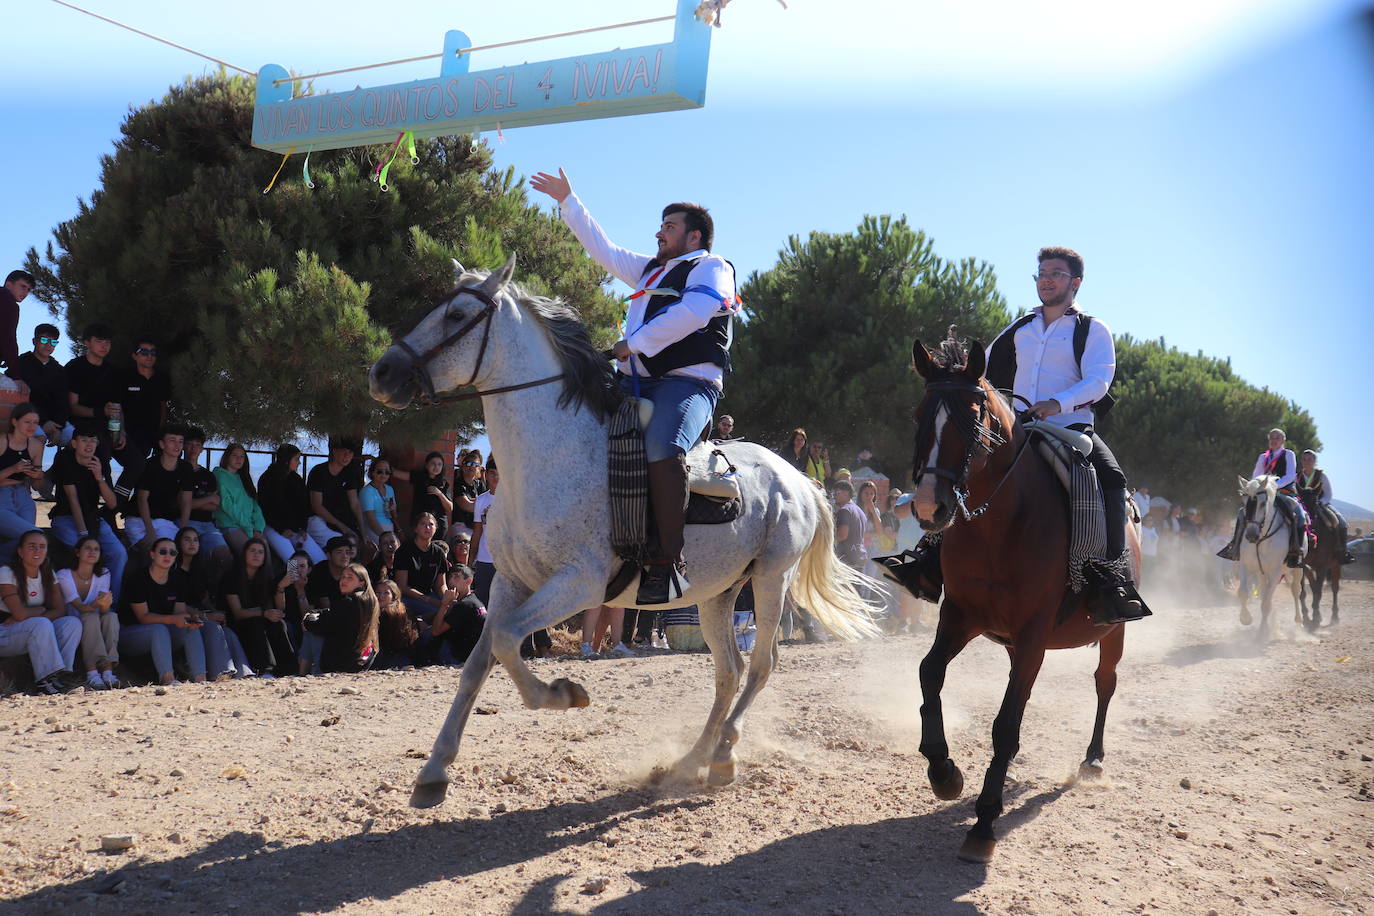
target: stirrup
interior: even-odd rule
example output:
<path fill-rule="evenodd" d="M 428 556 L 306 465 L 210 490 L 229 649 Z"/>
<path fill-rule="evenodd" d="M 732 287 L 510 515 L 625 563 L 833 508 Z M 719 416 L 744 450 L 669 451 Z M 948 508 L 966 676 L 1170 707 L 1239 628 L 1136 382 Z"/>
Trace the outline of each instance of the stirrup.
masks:
<path fill-rule="evenodd" d="M 636 600 L 636 605 L 653 605 L 664 604 L 677 600 L 691 587 L 685 576 L 685 564 L 668 562 L 650 564 L 642 568 Z"/>
<path fill-rule="evenodd" d="M 1228 544 L 1220 550 L 1216 552 L 1216 556 L 1225 560 L 1235 562 L 1239 560 L 1239 546 L 1233 542 Z"/>
<path fill-rule="evenodd" d="M 1302 567 L 1302 559 L 1301 552 L 1297 550 L 1290 550 L 1286 556 L 1284 563 L 1287 568 L 1297 569 Z"/>
<path fill-rule="evenodd" d="M 1099 584 L 1098 595 L 1099 603 L 1098 620 L 1101 625 L 1112 625 L 1136 621 L 1153 615 L 1132 583 L 1126 582 L 1104 582 Z"/>

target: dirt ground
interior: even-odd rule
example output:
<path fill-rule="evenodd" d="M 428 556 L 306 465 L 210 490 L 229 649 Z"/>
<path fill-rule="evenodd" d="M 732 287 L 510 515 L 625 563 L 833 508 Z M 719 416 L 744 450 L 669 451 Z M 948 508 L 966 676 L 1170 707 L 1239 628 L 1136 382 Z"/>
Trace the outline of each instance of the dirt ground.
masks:
<path fill-rule="evenodd" d="M 570 676 L 591 691 L 592 707 L 566 712 L 526 711 L 504 673 L 493 674 L 470 724 L 447 803 L 425 812 L 407 807 L 408 788 L 449 704 L 457 673 L 439 670 L 209 685 L 0 701 L 0 913 L 741 913 L 1364 913 L 1374 910 L 1374 676 L 1374 585 L 1347 583 L 1341 624 L 1312 636 L 1295 633 L 1283 598 L 1279 639 L 1265 646 L 1238 624 L 1234 605 L 1211 597 L 1204 607 L 1158 607 L 1155 619 L 1132 625 L 1107 733 L 1107 780 L 1073 785 L 1092 722 L 1094 648 L 1050 654 L 1030 704 L 993 863 L 980 867 L 955 860 L 989 753 L 991 722 L 1006 679 L 1004 650 L 978 640 L 952 666 L 945 696 L 951 748 L 970 785 L 957 803 L 934 800 L 919 756 L 917 667 L 929 633 L 857 643 L 782 647 L 782 665 L 745 723 L 738 782 L 721 790 L 653 788 L 647 775 L 691 744 L 710 700 L 710 657 L 661 653 L 629 660 L 536 662 L 540 677 Z M 127 852 L 101 852 L 102 834 L 137 834 Z"/>

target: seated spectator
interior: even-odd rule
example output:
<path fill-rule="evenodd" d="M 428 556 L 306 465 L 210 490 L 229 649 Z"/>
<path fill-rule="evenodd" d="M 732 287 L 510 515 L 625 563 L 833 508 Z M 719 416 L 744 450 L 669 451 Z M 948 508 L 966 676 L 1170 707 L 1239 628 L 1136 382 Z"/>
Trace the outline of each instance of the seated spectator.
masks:
<path fill-rule="evenodd" d="M 263 677 L 286 676 L 296 674 L 296 652 L 291 643 L 285 623 L 285 590 L 291 583 L 290 573 L 274 584 L 268 564 L 268 546 L 261 538 L 250 538 L 233 567 L 224 573 L 219 586 L 220 607 L 228 614 L 231 626 L 238 635 L 248 656 L 249 664 Z"/>
<path fill-rule="evenodd" d="M 449 495 L 450 489 L 448 480 L 445 474 L 445 458 L 439 451 L 431 451 L 426 457 L 422 470 L 410 473 L 410 482 L 413 489 L 410 512 L 410 523 L 412 527 L 422 514 L 427 512 L 435 517 L 436 524 L 436 537 L 443 540 L 450 525 L 454 504 Z"/>
<path fill-rule="evenodd" d="M 125 440 L 122 428 L 123 417 L 115 371 L 107 361 L 114 332 L 111 326 L 102 322 L 93 322 L 83 329 L 80 340 L 82 352 L 64 366 L 69 388 L 68 403 L 71 423 L 81 418 L 97 420 L 101 431 L 101 443 L 97 453 L 106 464 L 112 459 L 114 450 L 124 450 Z M 109 428 L 110 419 L 115 419 L 119 428 L 116 432 Z"/>
<path fill-rule="evenodd" d="M 32 403 L 24 402 L 15 406 L 6 424 L 7 433 L 4 442 L 4 449 L 0 454 L 0 555 L 6 555 L 5 547 L 12 548 L 22 534 L 35 528 L 36 510 L 30 488 L 43 479 L 42 463 L 43 441 L 35 435 L 38 425 L 38 412 Z"/>
<path fill-rule="evenodd" d="M 339 595 L 328 608 L 321 608 L 314 620 L 306 618 L 306 630 L 324 638 L 321 653 L 321 669 L 326 672 L 359 672 L 371 667 L 379 647 L 378 628 L 378 602 L 365 568 L 358 563 L 350 563 L 342 570 L 338 580 Z"/>
<path fill-rule="evenodd" d="M 237 443 L 230 443 L 222 454 L 219 466 L 214 472 L 220 503 L 212 518 L 235 555 L 241 554 L 244 545 L 251 538 L 265 539 L 266 521 L 257 500 L 257 490 L 249 473 L 246 448 Z"/>
<path fill-rule="evenodd" d="M 196 427 L 186 429 L 184 440 L 185 457 L 190 467 L 192 486 L 190 515 L 186 524 L 196 529 L 201 536 L 202 552 L 209 551 L 210 574 L 213 579 L 230 566 L 233 559 L 226 540 L 215 523 L 215 512 L 220 509 L 222 502 L 217 479 L 211 470 L 200 463 L 206 437 L 204 431 Z"/>
<path fill-rule="evenodd" d="M 18 357 L 17 375 L 30 389 L 29 399 L 39 411 L 39 429 L 36 433 L 55 446 L 65 445 L 63 432 L 70 414 L 69 389 L 65 368 L 52 356 L 61 339 L 58 330 L 53 324 L 43 323 L 34 327 L 33 350 Z"/>
<path fill-rule="evenodd" d="M 436 524 L 434 517 L 428 513 L 423 513 L 415 524 L 413 537 L 402 544 L 396 553 L 394 572 L 395 580 L 400 588 L 404 605 L 417 619 L 430 621 L 439 607 L 444 586 L 443 574 L 448 570 L 447 554 L 434 539 Z"/>
<path fill-rule="evenodd" d="M 115 457 L 124 470 L 116 484 L 116 491 L 127 492 L 134 487 L 148 459 L 161 427 L 167 422 L 172 391 L 168 372 L 157 367 L 158 345 L 147 334 L 136 336 L 131 365 L 114 373 L 115 397 L 121 407 L 123 446 L 117 448 Z"/>
<path fill-rule="evenodd" d="M 382 457 L 372 458 L 368 471 L 368 484 L 361 489 L 359 500 L 363 525 L 361 530 L 366 541 L 375 544 L 381 535 L 395 530 L 396 499 L 394 490 L 390 483 L 392 472 L 391 463 Z"/>
<path fill-rule="evenodd" d="M 446 574 L 447 587 L 433 623 L 432 635 L 441 642 L 440 658 L 448 664 L 461 665 L 466 662 L 481 636 L 486 616 L 486 608 L 471 591 L 473 571 L 465 565 L 455 565 Z"/>
<path fill-rule="evenodd" d="M 306 616 L 314 612 L 307 591 L 307 583 L 311 568 L 310 556 L 304 550 L 293 553 L 287 560 L 286 585 L 284 597 L 287 630 L 293 645 L 298 646 L 298 674 L 305 675 L 311 673 L 314 666 L 311 662 L 318 663 L 318 637 L 312 642 L 313 650 L 308 650 L 304 624 Z M 307 658 L 307 651 L 314 652 Z"/>
<path fill-rule="evenodd" d="M 344 571 L 354 558 L 355 552 L 352 539 L 342 536 L 337 536 L 326 543 L 326 559 L 312 568 L 307 579 L 306 592 L 311 608 L 317 610 L 329 608 L 341 595 L 339 581 Z"/>
<path fill-rule="evenodd" d="M 451 528 L 445 541 L 449 546 L 449 563 L 450 567 L 457 565 L 471 565 L 470 558 L 471 536 L 467 532 L 460 529 Z"/>
<path fill-rule="evenodd" d="M 81 625 L 80 647 L 86 670 L 86 686 L 96 691 L 121 686 L 113 670 L 118 661 L 119 621 L 111 588 L 111 572 L 102 564 L 102 543 L 95 535 L 85 534 L 76 542 L 74 565 L 57 571 L 56 579 L 65 601 L 69 617 L 77 619 Z"/>
<path fill-rule="evenodd" d="M 50 522 L 54 536 L 68 547 L 75 547 L 79 539 L 89 535 L 97 538 L 102 550 L 102 561 L 108 568 L 113 599 L 118 602 L 128 557 L 126 549 L 101 511 L 101 502 L 107 509 L 115 509 L 117 498 L 109 479 L 109 469 L 98 457 L 99 432 L 95 420 L 83 419 L 76 423 L 68 446 L 58 451 L 49 472 L 55 491 L 55 504 L 50 513 Z"/>
<path fill-rule="evenodd" d="M 454 484 L 452 528 L 469 534 L 473 531 L 475 500 L 483 493 L 487 491 L 487 486 L 482 477 L 481 453 L 474 449 L 461 454 Z"/>
<path fill-rule="evenodd" d="M 784 444 L 777 449 L 777 453 L 792 466 L 805 473 L 809 451 L 807 446 L 808 438 L 806 431 L 800 427 L 793 430 Z"/>
<path fill-rule="evenodd" d="M 181 458 L 185 437 L 183 427 L 169 423 L 161 432 L 157 443 L 158 453 L 155 459 L 148 462 L 137 482 L 134 497 L 136 515 L 125 519 L 125 535 L 133 549 L 145 553 L 151 550 L 152 542 L 158 538 L 173 540 L 181 528 L 187 527 L 190 518 L 192 493 L 194 487 L 193 470 L 188 462 Z"/>
<path fill-rule="evenodd" d="M 348 536 L 359 549 L 366 549 L 366 542 L 362 535 L 360 498 L 361 482 L 357 477 L 353 463 L 355 450 L 351 441 L 343 439 L 331 439 L 329 443 L 329 460 L 312 468 L 307 478 L 307 487 L 311 514 L 308 520 L 308 533 L 322 548 L 335 536 Z"/>
<path fill-rule="evenodd" d="M 126 582 L 120 605 L 120 633 L 119 648 L 121 656 L 150 655 L 160 683 L 164 685 L 177 685 L 174 675 L 174 651 L 181 651 L 193 682 L 204 682 L 206 678 L 206 662 L 199 617 L 189 611 L 185 600 L 188 584 L 185 574 L 175 566 L 177 550 L 172 538 L 154 536 L 148 552 L 149 566 L 131 573 Z M 160 462 L 151 462 L 149 468 L 157 467 Z"/>
<path fill-rule="evenodd" d="M 299 474 L 300 450 L 292 444 L 282 444 L 276 449 L 272 462 L 259 478 L 257 486 L 258 500 L 266 525 L 264 535 L 277 557 L 285 562 L 298 550 L 303 551 L 309 556 L 312 565 L 324 561 L 324 549 L 309 536 L 307 529 L 310 512 L 310 502 L 305 483 Z"/>
<path fill-rule="evenodd" d="M 378 554 L 366 565 L 371 579 L 374 583 L 374 590 L 383 581 L 395 579 L 395 558 L 401 543 L 398 535 L 393 531 L 384 533 L 378 540 Z"/>
<path fill-rule="evenodd" d="M 36 682 L 35 691 L 41 695 L 59 695 L 67 692 L 64 681 L 74 673 L 76 651 L 81 641 L 82 629 L 79 621 L 69 616 L 48 557 L 48 542 L 42 531 L 30 530 L 19 536 L 18 546 L 8 565 L 0 567 L 0 656 L 28 655 Z"/>
<path fill-rule="evenodd" d="M 29 398 L 29 393 L 17 370 L 18 355 L 17 327 L 20 315 L 19 303 L 25 299 L 35 284 L 33 276 L 25 270 L 13 270 L 7 275 L 5 283 L 0 288 L 0 361 L 5 367 L 5 376 L 0 388 L 21 391 L 21 397 Z"/>
<path fill-rule="evenodd" d="M 188 526 L 179 531 L 176 538 L 177 556 L 176 566 L 186 575 L 188 584 L 185 601 L 188 611 L 201 621 L 201 635 L 205 653 L 208 677 L 215 680 L 226 674 L 237 679 L 255 676 L 239 637 L 228 625 L 228 615 L 215 605 L 215 596 L 211 594 L 209 564 L 201 553 L 200 535 L 196 529 Z"/>
<path fill-rule="evenodd" d="M 426 653 L 421 651 L 421 633 L 402 602 L 399 586 L 393 580 L 386 580 L 378 583 L 375 589 L 379 611 L 379 626 L 378 633 L 380 649 L 375 668 L 386 670 L 422 666 L 426 663 L 423 657 Z"/>

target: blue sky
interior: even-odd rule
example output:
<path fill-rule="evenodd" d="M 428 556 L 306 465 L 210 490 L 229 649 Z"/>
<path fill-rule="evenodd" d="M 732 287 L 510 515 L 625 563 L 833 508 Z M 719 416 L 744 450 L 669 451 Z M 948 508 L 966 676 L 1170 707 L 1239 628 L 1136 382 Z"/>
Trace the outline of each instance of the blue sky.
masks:
<path fill-rule="evenodd" d="M 1338 497 L 1374 508 L 1373 441 L 1366 402 L 1374 293 L 1374 169 L 1374 39 L 1351 0 L 1161 0 L 1148 11 L 1074 0 L 1045 8 L 1010 2 L 857 2 L 844 7 L 805 0 L 734 0 L 714 37 L 707 105 L 703 110 L 510 130 L 492 141 L 497 163 L 523 174 L 565 166 L 580 194 L 615 238 L 647 250 L 662 201 L 694 198 L 711 206 L 718 225 L 716 248 L 746 273 L 769 267 L 788 235 L 853 229 L 865 213 L 903 214 L 934 237 L 940 255 L 988 260 L 1014 309 L 1033 305 L 1033 253 L 1042 244 L 1069 244 L 1088 259 L 1081 304 L 1120 332 L 1230 359 L 1242 377 L 1293 398 L 1315 415 Z M 5 56 L 0 110 L 10 134 L 0 158 L 9 191 L 0 236 L 0 262 L 17 263 L 96 187 L 99 155 L 108 152 L 127 108 L 160 97 L 169 84 L 210 64 L 42 0 L 21 0 L 7 13 L 13 34 L 27 34 Z M 594 5 L 543 2 L 407 4 L 403 15 L 351 0 L 320 8 L 243 0 L 231 7 L 137 0 L 87 0 L 89 8 L 255 71 L 268 62 L 307 72 L 439 51 L 445 29 L 462 28 L 479 44 L 672 12 L 671 0 L 610 0 Z M 488 52 L 473 63 L 478 68 L 667 40 L 667 27 L 644 28 Z M 319 80 L 319 88 L 343 89 L 432 76 L 438 61 Z M 21 343 L 44 317 L 31 299 L 21 321 Z M 264 183 L 277 159 L 263 152 Z"/>

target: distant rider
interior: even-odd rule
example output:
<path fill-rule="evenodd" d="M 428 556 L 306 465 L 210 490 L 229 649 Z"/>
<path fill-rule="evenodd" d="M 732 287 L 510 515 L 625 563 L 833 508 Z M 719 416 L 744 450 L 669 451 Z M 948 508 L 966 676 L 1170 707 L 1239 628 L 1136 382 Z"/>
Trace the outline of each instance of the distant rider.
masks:
<path fill-rule="evenodd" d="M 692 203 L 673 203 L 663 208 L 655 256 L 634 253 L 612 243 L 573 191 L 563 170 L 556 176 L 541 172 L 531 178 L 531 187 L 555 199 L 562 217 L 592 258 L 635 291 L 629 299 L 623 338 L 613 346 L 621 388 L 653 402 L 653 416 L 644 432 L 651 504 L 659 538 L 659 554 L 643 569 L 636 604 L 663 604 L 677 599 L 688 587 L 682 553 L 688 486 L 685 456 L 711 422 L 729 364 L 730 319 L 739 310 L 733 265 L 710 252 L 714 233 L 712 218 L 705 208 Z"/>
<path fill-rule="evenodd" d="M 1339 546 L 1340 563 L 1347 564 L 1354 562 L 1354 557 L 1347 548 L 1348 536 L 1347 522 L 1340 512 L 1332 505 L 1333 492 L 1329 477 L 1316 466 L 1317 454 L 1311 448 L 1302 452 L 1299 458 L 1299 470 L 1295 483 L 1298 496 L 1310 517 L 1324 521 L 1327 529 L 1335 538 Z"/>
<path fill-rule="evenodd" d="M 1282 429 L 1274 428 L 1268 434 L 1269 448 L 1260 454 L 1251 473 L 1251 479 L 1266 475 L 1274 477 L 1279 494 L 1275 504 L 1289 524 L 1289 543 L 1285 563 L 1290 568 L 1300 568 L 1303 542 L 1308 523 L 1307 514 L 1298 498 L 1295 484 L 1298 468 L 1297 458 L 1291 450 L 1285 447 L 1286 434 Z M 1239 550 L 1245 523 L 1245 511 L 1243 507 L 1238 511 L 1232 540 L 1215 555 L 1236 562 L 1240 557 Z"/>

